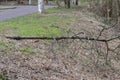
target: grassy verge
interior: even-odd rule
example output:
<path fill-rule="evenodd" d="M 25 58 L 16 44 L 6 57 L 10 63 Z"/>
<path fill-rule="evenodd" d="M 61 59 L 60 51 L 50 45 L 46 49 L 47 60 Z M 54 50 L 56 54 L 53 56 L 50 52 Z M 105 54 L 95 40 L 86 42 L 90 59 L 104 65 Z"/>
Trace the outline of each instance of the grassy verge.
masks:
<path fill-rule="evenodd" d="M 8 80 L 4 75 L 0 73 L 0 80 Z"/>
<path fill-rule="evenodd" d="M 87 2 L 91 0 L 89 0 L 78 0 L 81 2 Z"/>
<path fill-rule="evenodd" d="M 68 29 L 68 27 L 67 23 L 69 23 L 72 19 L 72 18 L 64 16 L 57 15 L 58 13 L 67 12 L 64 10 L 54 8 L 52 9 L 45 10 L 47 11 L 43 14 L 35 13 L 25 16 L 23 16 L 16 18 L 1 22 L 0 23 L 0 33 L 5 34 L 20 36 L 60 36 L 66 33 L 64 31 Z"/>

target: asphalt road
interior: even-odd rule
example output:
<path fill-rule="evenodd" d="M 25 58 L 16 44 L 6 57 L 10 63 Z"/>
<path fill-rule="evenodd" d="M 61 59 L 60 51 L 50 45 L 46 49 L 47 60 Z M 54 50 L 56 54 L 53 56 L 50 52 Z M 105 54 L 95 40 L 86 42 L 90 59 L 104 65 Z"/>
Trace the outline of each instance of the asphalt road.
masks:
<path fill-rule="evenodd" d="M 33 13 L 38 11 L 38 10 L 37 6 L 16 6 L 16 8 L 14 9 L 1 10 L 0 13 L 0 21 L 2 21 L 6 20 L 20 16 L 21 16 Z M 45 6 L 45 9 L 54 7 L 52 6 Z"/>

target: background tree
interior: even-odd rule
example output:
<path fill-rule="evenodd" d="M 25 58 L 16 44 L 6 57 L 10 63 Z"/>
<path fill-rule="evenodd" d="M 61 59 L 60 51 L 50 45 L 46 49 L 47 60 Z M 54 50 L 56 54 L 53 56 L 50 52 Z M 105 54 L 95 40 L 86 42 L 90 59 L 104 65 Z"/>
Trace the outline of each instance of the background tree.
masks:
<path fill-rule="evenodd" d="M 106 17 L 108 19 L 113 19 L 117 21 L 118 21 L 118 19 L 120 16 L 120 0 L 91 0 L 90 4 L 91 6 L 91 10 L 95 11 L 98 15 Z"/>
<path fill-rule="evenodd" d="M 45 4 L 48 4 L 48 0 L 45 0 Z"/>
<path fill-rule="evenodd" d="M 72 0 L 65 0 L 66 6 L 68 8 L 70 8 L 70 1 Z"/>
<path fill-rule="evenodd" d="M 41 14 L 44 8 L 44 4 L 43 0 L 38 0 L 38 10 Z"/>
<path fill-rule="evenodd" d="M 72 0 L 73 4 L 78 5 L 78 0 Z"/>

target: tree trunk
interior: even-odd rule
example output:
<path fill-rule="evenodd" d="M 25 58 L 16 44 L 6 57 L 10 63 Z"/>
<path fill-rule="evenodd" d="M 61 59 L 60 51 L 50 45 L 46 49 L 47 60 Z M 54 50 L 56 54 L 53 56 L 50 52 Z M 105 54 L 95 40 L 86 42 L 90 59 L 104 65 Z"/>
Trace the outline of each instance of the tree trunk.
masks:
<path fill-rule="evenodd" d="M 31 5 L 31 0 L 29 0 L 29 5 Z"/>
<path fill-rule="evenodd" d="M 61 7 L 60 4 L 59 0 L 56 0 L 56 5 L 57 3 L 58 7 Z"/>
<path fill-rule="evenodd" d="M 65 8 L 67 7 L 67 2 L 68 1 L 64 0 Z"/>
<path fill-rule="evenodd" d="M 75 5 L 78 5 L 78 0 L 73 0 L 73 4 Z"/>
<path fill-rule="evenodd" d="M 38 10 L 41 14 L 43 10 L 44 9 L 44 5 L 43 0 L 38 0 Z"/>
<path fill-rule="evenodd" d="M 23 1 L 24 0 L 17 0 L 17 3 L 20 4 L 24 4 Z"/>
<path fill-rule="evenodd" d="M 67 8 L 70 8 L 70 0 L 65 0 L 65 3 L 67 4 L 65 4 Z"/>
<path fill-rule="evenodd" d="M 48 4 L 48 0 L 45 0 L 45 4 Z"/>
<path fill-rule="evenodd" d="M 70 0 L 68 0 L 67 4 L 68 6 L 69 9 L 70 7 Z"/>
<path fill-rule="evenodd" d="M 120 17 L 120 0 L 117 0 L 118 6 L 118 17 Z"/>
<path fill-rule="evenodd" d="M 78 5 L 78 0 L 76 0 L 76 3 L 74 4 Z"/>

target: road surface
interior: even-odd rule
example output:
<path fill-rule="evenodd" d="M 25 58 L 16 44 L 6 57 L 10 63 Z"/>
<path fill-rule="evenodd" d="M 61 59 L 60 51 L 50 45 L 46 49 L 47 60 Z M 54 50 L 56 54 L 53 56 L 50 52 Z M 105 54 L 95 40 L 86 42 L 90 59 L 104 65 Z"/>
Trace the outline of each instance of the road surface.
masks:
<path fill-rule="evenodd" d="M 37 6 L 16 6 L 16 8 L 14 9 L 1 10 L 0 13 L 0 21 L 3 21 L 13 18 L 20 16 L 21 16 L 33 13 L 38 11 L 38 10 Z M 52 6 L 45 6 L 45 9 L 54 7 Z"/>

